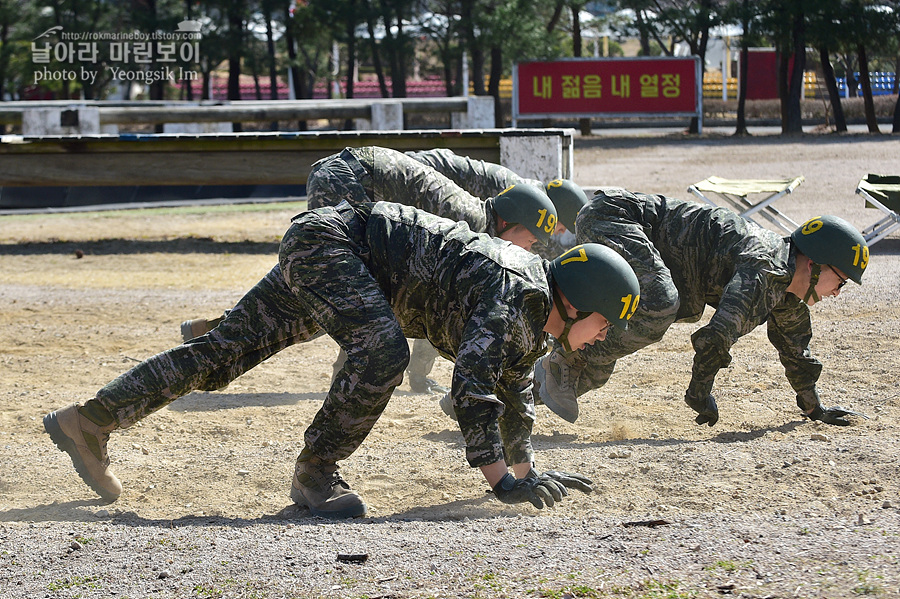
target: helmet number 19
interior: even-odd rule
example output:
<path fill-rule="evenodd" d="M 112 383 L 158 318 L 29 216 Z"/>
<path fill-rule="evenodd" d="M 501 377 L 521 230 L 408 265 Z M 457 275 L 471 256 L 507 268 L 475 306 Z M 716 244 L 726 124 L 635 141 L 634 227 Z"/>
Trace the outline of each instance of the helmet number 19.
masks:
<path fill-rule="evenodd" d="M 622 311 L 620 315 L 620 319 L 630 320 L 638 307 L 640 295 L 635 295 L 629 294 L 621 298 L 623 305 Z"/>
<path fill-rule="evenodd" d="M 536 228 L 541 228 L 546 232 L 552 234 L 555 230 L 557 217 L 551 213 L 549 215 L 546 209 L 539 209 L 538 213 L 540 217 L 536 224 Z"/>
<path fill-rule="evenodd" d="M 869 259 L 869 248 L 866 246 L 861 247 L 860 244 L 857 244 L 852 247 L 855 253 L 853 264 L 855 266 L 859 266 L 864 270 L 867 266 Z"/>

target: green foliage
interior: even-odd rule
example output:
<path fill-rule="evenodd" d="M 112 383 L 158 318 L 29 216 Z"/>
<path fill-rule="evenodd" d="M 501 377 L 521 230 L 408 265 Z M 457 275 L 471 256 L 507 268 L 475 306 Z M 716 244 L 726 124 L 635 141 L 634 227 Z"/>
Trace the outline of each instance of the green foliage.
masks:
<path fill-rule="evenodd" d="M 858 584 L 851 589 L 858 595 L 864 595 L 877 596 L 882 594 L 882 590 L 879 585 L 869 582 L 868 580 L 870 572 L 868 570 L 864 570 L 857 573 Z"/>
<path fill-rule="evenodd" d="M 749 561 L 738 563 L 731 560 L 719 560 L 704 569 L 711 571 L 718 569 L 724 570 L 724 571 L 729 573 L 748 568 L 753 564 Z"/>
<path fill-rule="evenodd" d="M 35 80 L 35 71 L 44 68 L 58 72 L 72 63 L 34 64 L 31 47 L 34 38 L 56 24 L 67 32 L 124 33 L 132 30 L 173 32 L 179 21 L 189 17 L 203 22 L 198 69 L 205 77 L 238 60 L 243 71 L 267 80 L 272 62 L 283 82 L 288 68 L 293 68 L 299 95 L 311 97 L 314 85 L 336 77 L 346 79 L 348 42 L 353 41 L 360 71 L 373 71 L 377 51 L 385 75 L 411 76 L 413 61 L 421 73 L 450 81 L 459 77 L 459 63 L 465 49 L 470 60 L 477 54 L 484 57 L 484 73 L 470 72 L 472 78 L 491 72 L 508 78 L 514 61 L 573 57 L 572 10 L 583 8 L 585 2 L 566 2 L 553 22 L 557 3 L 526 0 L 311 0 L 296 3 L 290 16 L 286 0 L 236 1 L 202 0 L 186 3 L 182 0 L 158 0 L 153 3 L 119 3 L 102 0 L 62 0 L 48 4 L 28 0 L 0 3 L 0 31 L 7 32 L 0 42 L 0 91 L 18 99 Z M 634 10 L 639 19 L 629 22 L 612 12 L 580 27 L 617 32 L 608 41 L 610 56 L 623 56 L 622 43 L 626 37 L 641 40 L 642 55 L 670 54 L 676 42 L 684 42 L 698 52 L 704 31 L 719 24 L 743 24 L 748 27 L 747 45 L 772 45 L 784 51 L 792 49 L 792 24 L 796 15 L 803 15 L 808 47 L 827 42 L 838 75 L 853 69 L 857 43 L 867 46 L 871 70 L 894 70 L 900 51 L 900 4 L 895 0 L 676 0 L 661 3 L 650 0 L 620 0 L 610 5 Z M 102 100 L 112 89 L 107 43 L 100 45 L 101 57 L 84 67 L 97 73 L 97 80 L 55 80 L 42 83 L 42 89 L 58 98 L 90 97 Z M 332 73 L 332 41 L 339 42 L 340 72 Z M 467 38 L 462 9 L 470 9 L 472 38 Z M 385 35 L 371 43 L 366 32 L 369 24 Z M 265 33 L 268 22 L 276 36 L 270 53 Z M 593 54 L 592 42 L 585 38 L 581 47 L 585 55 Z M 167 97 L 180 97 L 178 89 L 170 88 Z M 490 65 L 492 58 L 502 60 L 502 65 Z M 389 28 L 403 22 L 402 30 Z M 427 13 L 436 17 L 422 21 Z"/>
<path fill-rule="evenodd" d="M 52 592 L 56 592 L 77 587 L 82 587 L 90 589 L 96 589 L 100 588 L 100 578 L 95 576 L 86 577 L 82 576 L 75 576 L 70 578 L 58 579 L 48 584 L 47 589 Z"/>

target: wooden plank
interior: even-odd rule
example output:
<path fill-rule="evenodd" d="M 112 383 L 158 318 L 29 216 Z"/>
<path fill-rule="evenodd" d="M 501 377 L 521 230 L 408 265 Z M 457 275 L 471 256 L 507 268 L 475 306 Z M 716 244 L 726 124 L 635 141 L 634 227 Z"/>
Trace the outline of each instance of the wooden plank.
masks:
<path fill-rule="evenodd" d="M 494 162 L 500 162 L 499 131 L 462 131 L 431 130 L 415 132 L 338 132 L 303 134 L 150 135 L 20 138 L 0 144 L 0 186 L 217 185 L 280 184 L 304 184 L 313 163 L 348 146 L 380 145 L 403 151 L 444 147 L 473 158 Z"/>
<path fill-rule="evenodd" d="M 212 104 L 179 102 L 161 103 L 114 103 L 74 101 L 65 103 L 55 102 L 16 102 L 0 103 L 0 124 L 21 125 L 23 111 L 36 108 L 89 106 L 97 108 L 101 125 L 114 124 L 118 125 L 205 122 L 250 122 L 293 121 L 323 119 L 369 119 L 371 115 L 371 105 L 378 103 L 402 103 L 404 113 L 451 112 L 467 112 L 468 100 L 464 97 L 437 97 L 433 98 L 388 98 L 313 100 L 244 101 Z"/>

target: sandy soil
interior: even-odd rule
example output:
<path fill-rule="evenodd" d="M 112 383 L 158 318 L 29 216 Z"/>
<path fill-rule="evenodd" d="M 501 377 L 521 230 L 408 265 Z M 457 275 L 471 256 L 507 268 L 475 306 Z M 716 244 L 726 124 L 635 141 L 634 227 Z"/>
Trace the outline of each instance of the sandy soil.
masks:
<path fill-rule="evenodd" d="M 584 397 L 579 421 L 569 425 L 540 406 L 534 438 L 540 467 L 579 471 L 596 481 L 593 495 L 575 493 L 551 510 L 504 506 L 493 499 L 479 473 L 466 467 L 460 431 L 442 413 L 435 398 L 400 387 L 372 434 L 341 470 L 369 505 L 370 519 L 338 524 L 317 521 L 291 507 L 286 493 L 302 434 L 327 391 L 336 345 L 327 339 L 288 349 L 217 393 L 193 393 L 112 438 L 109 453 L 126 492 L 111 506 L 96 498 L 44 434 L 40 418 L 50 410 L 90 398 L 99 387 L 137 362 L 180 341 L 179 323 L 190 317 L 215 315 L 231 305 L 272 266 L 280 235 L 301 203 L 252 209 L 150 210 L 65 215 L 0 217 L 0 582 L 4 597 L 712 597 L 900 597 L 900 488 L 897 480 L 900 403 L 896 368 L 900 333 L 900 238 L 897 234 L 875 245 L 865 283 L 815 307 L 813 351 L 826 365 L 819 387 L 824 403 L 845 405 L 871 416 L 841 429 L 801 420 L 780 364 L 762 329 L 741 340 L 733 351 L 734 363 L 716 379 L 721 418 L 715 428 L 697 427 L 682 398 L 691 367 L 689 335 L 697 325 L 675 325 L 661 342 L 621 361 L 608 386 Z M 586 188 L 609 184 L 685 198 L 687 186 L 712 174 L 730 178 L 776 178 L 804 175 L 807 181 L 777 206 L 798 222 L 817 213 L 838 214 L 862 229 L 879 217 L 853 191 L 866 172 L 895 173 L 900 162 L 900 143 L 895 137 L 807 136 L 797 140 L 670 137 L 578 140 L 575 179 Z M 367 553 L 365 565 L 335 561 L 338 553 Z M 451 364 L 439 360 L 434 377 L 449 383 Z M 623 526 L 650 520 L 661 526 Z"/>

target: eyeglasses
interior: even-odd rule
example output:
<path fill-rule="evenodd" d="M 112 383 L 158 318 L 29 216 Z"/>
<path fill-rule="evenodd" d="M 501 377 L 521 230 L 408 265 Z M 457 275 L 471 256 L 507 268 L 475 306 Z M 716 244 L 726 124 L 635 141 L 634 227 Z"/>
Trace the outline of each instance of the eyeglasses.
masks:
<path fill-rule="evenodd" d="M 842 281 L 837 285 L 837 289 L 840 289 L 845 286 L 849 279 L 847 278 L 842 277 L 831 265 L 825 265 Z"/>

